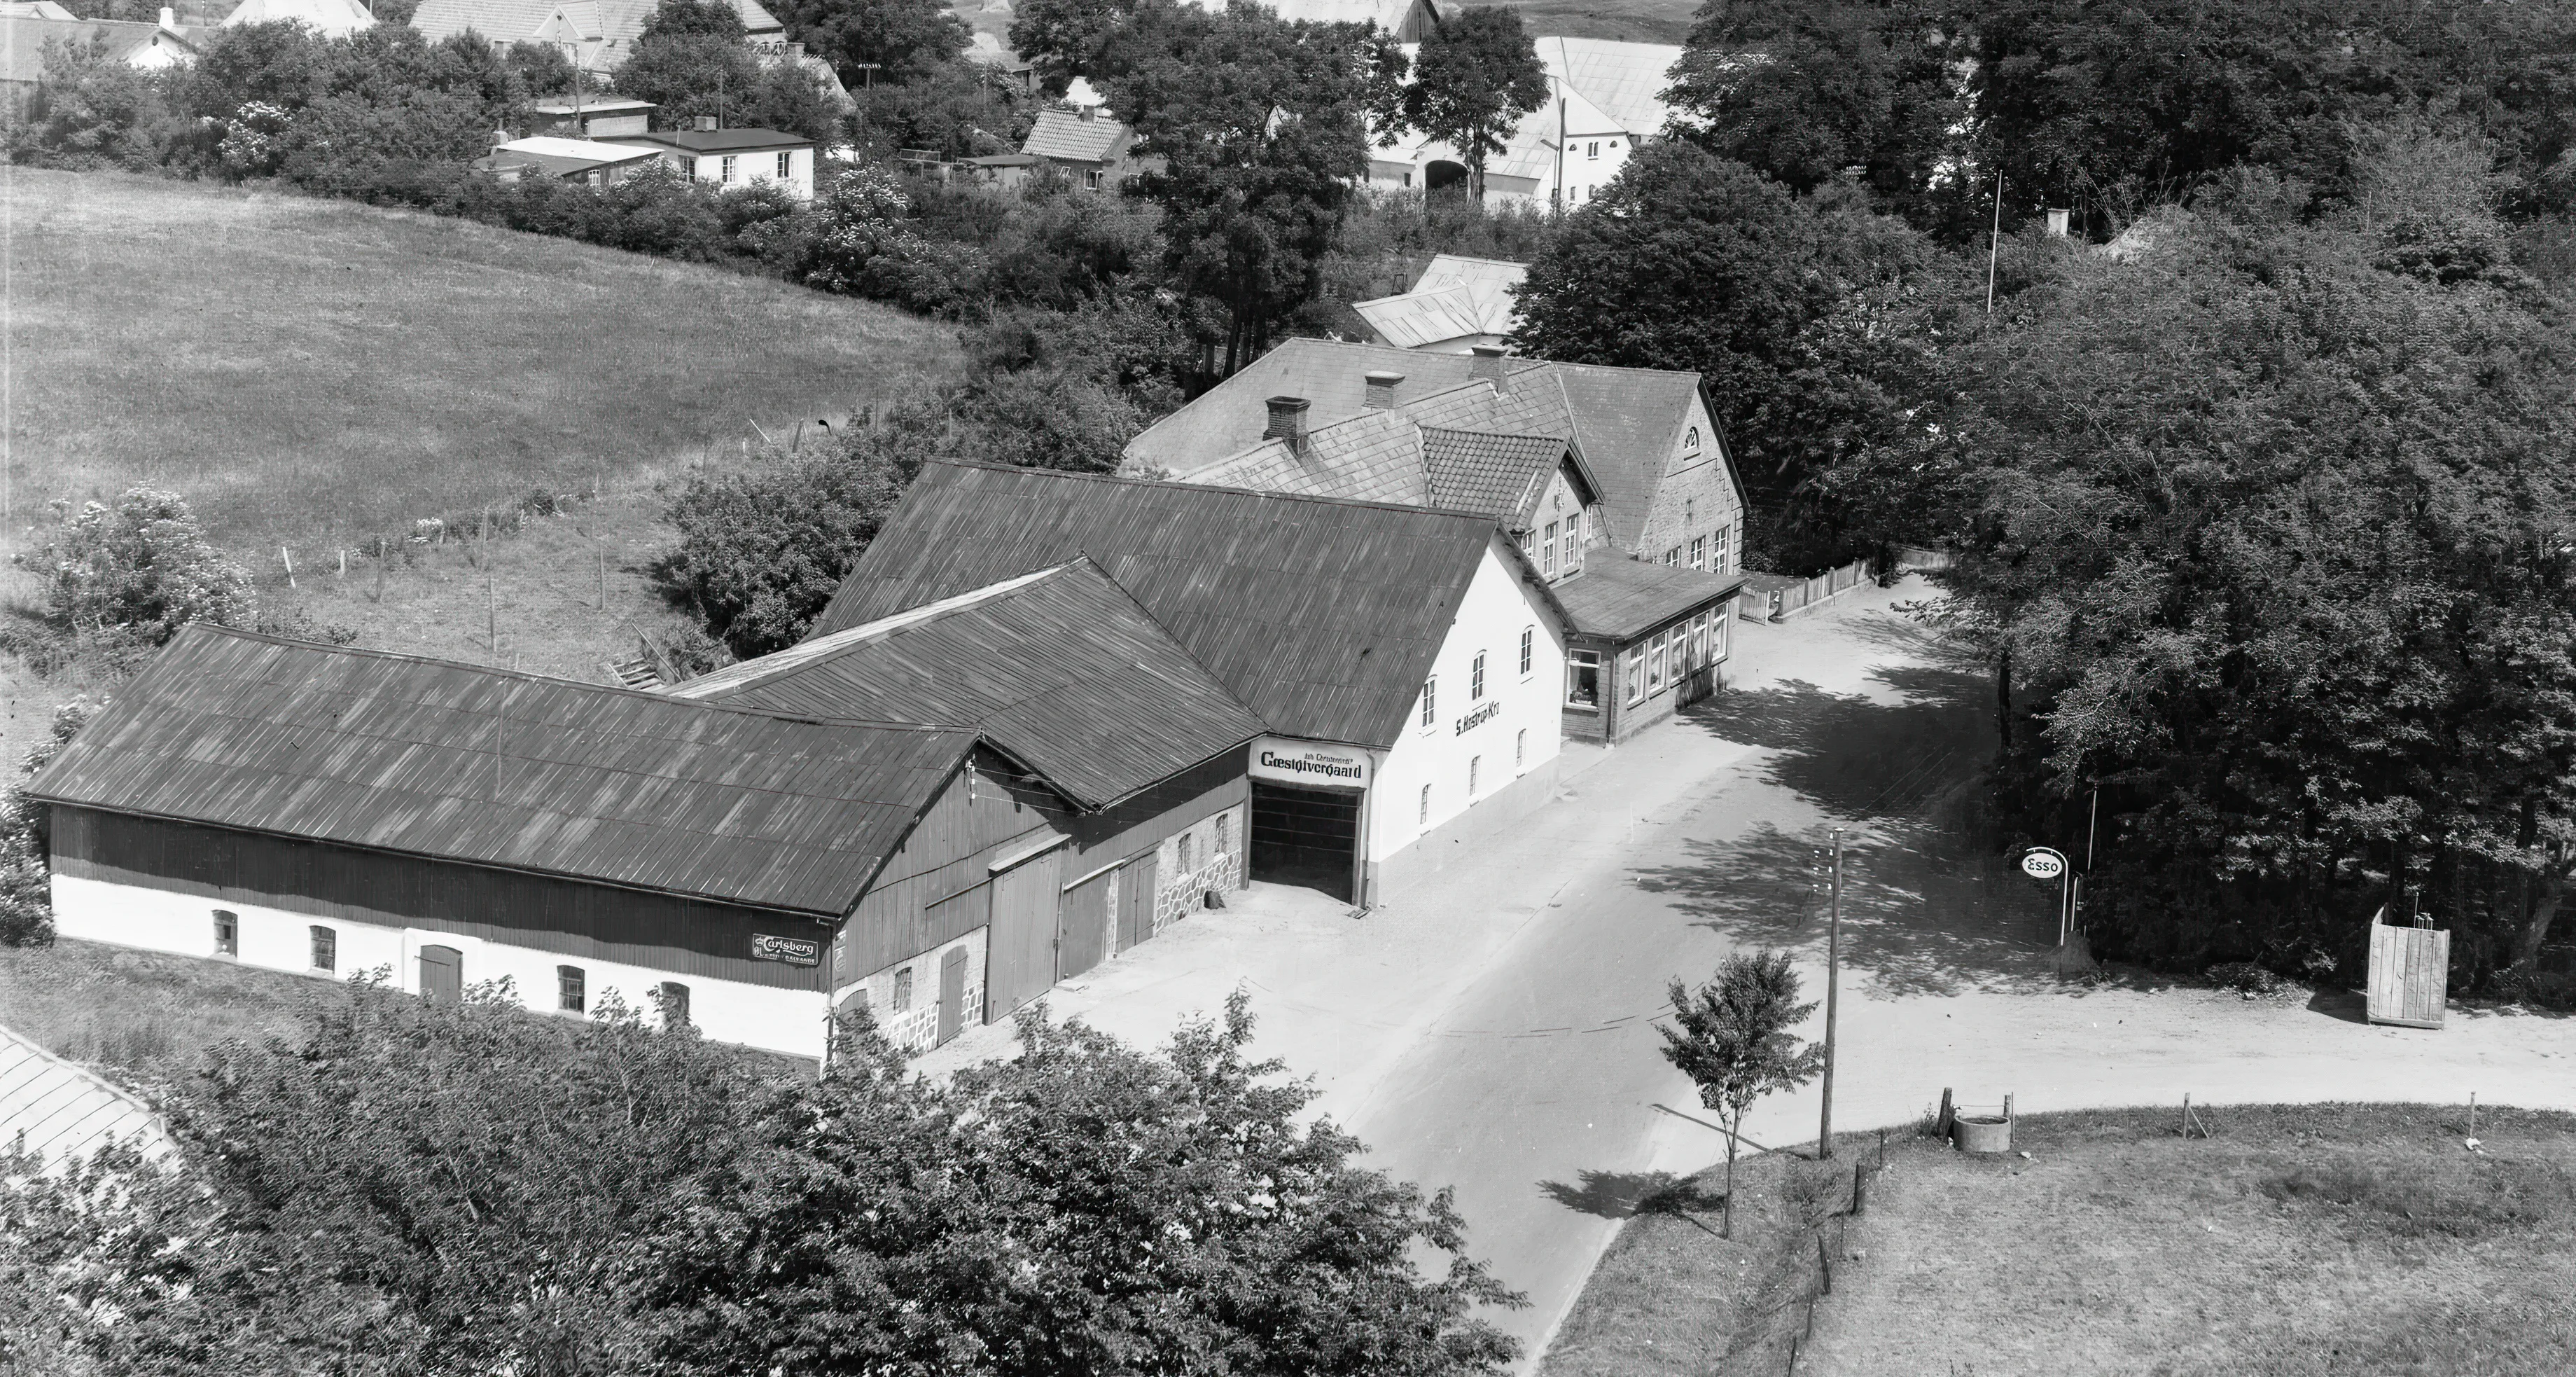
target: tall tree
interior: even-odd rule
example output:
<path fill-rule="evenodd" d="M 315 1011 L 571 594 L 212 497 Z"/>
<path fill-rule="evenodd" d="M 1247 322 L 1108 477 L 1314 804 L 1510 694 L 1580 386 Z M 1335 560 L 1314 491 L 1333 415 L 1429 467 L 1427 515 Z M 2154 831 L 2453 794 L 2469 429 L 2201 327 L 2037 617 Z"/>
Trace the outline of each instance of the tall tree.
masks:
<path fill-rule="evenodd" d="M 1698 1086 L 1703 1106 L 1719 1115 L 1726 1140 L 1726 1195 L 1721 1227 L 1730 1238 L 1735 1207 L 1734 1177 L 1743 1121 L 1761 1097 L 1801 1086 L 1821 1071 L 1823 1051 L 1820 1045 L 1802 1046 L 1792 1030 L 1817 1006 L 1798 1002 L 1800 983 L 1785 952 L 1767 951 L 1726 957 L 1712 979 L 1694 991 L 1677 977 L 1668 984 L 1674 1026 L 1661 1028 L 1664 1056 Z"/>
<path fill-rule="evenodd" d="M 1495 6 L 1458 10 L 1422 41 L 1402 100 L 1406 125 L 1432 138 L 1450 143 L 1467 161 L 1472 199 L 1483 202 L 1488 158 L 1506 149 L 1506 140 L 1523 117 L 1538 109 L 1550 96 L 1547 74 L 1517 9 Z"/>
<path fill-rule="evenodd" d="M 806 44 L 810 52 L 830 62 L 848 87 L 863 88 L 878 82 L 905 83 L 928 78 L 965 49 L 972 37 L 965 23 L 940 0 L 793 0 L 780 16 L 791 35 Z M 863 71 L 860 64 L 874 64 L 876 71 Z"/>
<path fill-rule="evenodd" d="M 727 0 L 662 0 L 647 21 L 626 61 L 612 75 L 618 93 L 656 103 L 663 128 L 685 128 L 698 115 L 716 116 L 728 127 L 769 127 L 826 142 L 839 133 L 840 114 L 812 72 L 785 60 L 764 63 L 744 42 L 745 32 L 737 9 Z"/>
<path fill-rule="evenodd" d="M 1020 0 L 1007 34 L 1011 48 L 1032 65 L 1041 94 L 1051 98 L 1064 96 L 1073 78 L 1089 75 L 1096 69 L 1115 32 L 1136 10 L 1135 0 Z"/>

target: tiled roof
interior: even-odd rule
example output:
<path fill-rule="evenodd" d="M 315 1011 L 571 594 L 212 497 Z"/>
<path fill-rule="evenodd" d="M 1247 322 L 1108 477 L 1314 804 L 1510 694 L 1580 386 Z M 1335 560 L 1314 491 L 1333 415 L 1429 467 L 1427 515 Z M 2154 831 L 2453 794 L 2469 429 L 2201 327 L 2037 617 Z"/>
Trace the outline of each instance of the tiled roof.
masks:
<path fill-rule="evenodd" d="M 1491 518 L 1439 511 L 935 460 L 924 468 L 814 627 L 818 637 L 1084 555 L 1093 561 L 1274 732 L 1315 739 L 1384 747 L 1399 737 L 1472 577 L 1498 542 L 1518 561 Z"/>
<path fill-rule="evenodd" d="M 1260 735 L 1264 725 L 1114 582 L 1085 559 L 828 635 L 674 686 L 668 693 L 778 712 L 974 728 L 1087 807 L 1103 807 Z"/>
<path fill-rule="evenodd" d="M 1267 424 L 1266 398 L 1281 395 L 1303 397 L 1312 403 L 1310 416 L 1317 427 L 1355 416 L 1366 409 L 1366 372 L 1389 371 L 1405 375 L 1394 391 L 1399 407 L 1466 383 L 1474 376 L 1471 356 L 1420 352 L 1386 346 L 1301 338 L 1288 340 L 1241 369 L 1201 397 L 1155 423 L 1128 443 L 1126 457 L 1185 477 L 1258 443 Z M 1534 360 L 1507 360 L 1514 369 L 1544 367 Z"/>
<path fill-rule="evenodd" d="M 411 657 L 294 642 L 191 624 L 28 787 L 29 795 L 52 802 L 826 916 L 846 913 L 976 743 L 975 732 L 808 721 L 620 689 Z"/>
<path fill-rule="evenodd" d="M 1102 113 L 1086 120 L 1077 112 L 1053 109 L 1039 110 L 1036 121 L 1020 152 L 1053 160 L 1106 163 L 1114 156 L 1119 141 L 1127 132 L 1126 126 Z"/>
<path fill-rule="evenodd" d="M 1265 0 L 1265 5 L 1290 22 L 1333 23 L 1374 23 L 1379 29 L 1410 42 L 1419 41 L 1425 29 L 1438 25 L 1440 12 L 1431 0 Z M 1222 0 L 1191 0 L 1205 8 L 1223 9 Z"/>
<path fill-rule="evenodd" d="M 1552 586 L 1579 633 L 1628 641 L 1734 594 L 1745 582 L 1742 574 L 1716 575 L 1686 568 L 1602 553 L 1587 560 L 1581 573 Z"/>
<path fill-rule="evenodd" d="M 1561 437 L 1428 428 L 1422 431 L 1424 466 L 1429 478 L 1430 505 L 1460 510 L 1491 512 L 1507 517 L 1518 529 L 1568 455 L 1568 442 Z"/>
<path fill-rule="evenodd" d="M 0 1027 L 0 1152 L 19 1144 L 49 1166 L 59 1166 L 66 1157 L 86 1156 L 116 1139 L 137 1147 L 147 1159 L 166 1160 L 175 1151 L 162 1118 L 130 1093 L 88 1070 L 53 1056 L 14 1031 Z"/>

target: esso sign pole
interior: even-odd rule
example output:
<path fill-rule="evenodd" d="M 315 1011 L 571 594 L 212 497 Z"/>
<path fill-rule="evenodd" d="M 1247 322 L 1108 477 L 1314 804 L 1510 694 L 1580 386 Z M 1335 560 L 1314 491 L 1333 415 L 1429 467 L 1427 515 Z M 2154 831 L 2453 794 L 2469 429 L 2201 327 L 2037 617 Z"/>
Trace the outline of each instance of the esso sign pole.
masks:
<path fill-rule="evenodd" d="M 2064 945 L 2069 936 L 2072 868 L 2065 856 L 2054 848 L 2035 846 L 2026 850 L 2020 859 L 2020 867 L 2028 876 L 2043 881 L 2055 880 L 2061 883 L 2061 922 L 2060 947 Z"/>

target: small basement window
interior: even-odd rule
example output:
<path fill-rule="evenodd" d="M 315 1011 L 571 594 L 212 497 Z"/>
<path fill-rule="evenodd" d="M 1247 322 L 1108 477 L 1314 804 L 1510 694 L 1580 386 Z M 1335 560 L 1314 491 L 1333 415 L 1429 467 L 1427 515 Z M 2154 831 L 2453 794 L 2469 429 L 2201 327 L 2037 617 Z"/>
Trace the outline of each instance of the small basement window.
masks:
<path fill-rule="evenodd" d="M 558 1007 L 560 1011 L 578 1013 L 586 1012 L 586 974 L 582 967 L 560 964 L 557 968 L 558 986 Z"/>
<path fill-rule="evenodd" d="M 235 913 L 216 909 L 213 913 L 214 949 L 217 955 L 238 956 L 238 918 Z"/>
<path fill-rule="evenodd" d="M 332 972 L 336 970 L 336 931 L 330 927 L 315 925 L 310 928 L 311 956 L 311 969 L 321 972 Z"/>

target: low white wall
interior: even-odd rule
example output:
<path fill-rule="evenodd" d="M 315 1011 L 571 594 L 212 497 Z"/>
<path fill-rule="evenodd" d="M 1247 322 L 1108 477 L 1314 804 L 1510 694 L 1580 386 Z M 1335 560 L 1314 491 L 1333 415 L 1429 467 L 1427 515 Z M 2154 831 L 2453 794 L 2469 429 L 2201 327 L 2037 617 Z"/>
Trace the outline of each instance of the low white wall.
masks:
<path fill-rule="evenodd" d="M 61 936 L 340 979 L 379 967 L 388 968 L 395 986 L 415 994 L 419 988 L 418 950 L 425 945 L 444 945 L 462 953 L 463 980 L 469 984 L 509 977 L 523 1006 L 552 1013 L 558 1005 L 557 966 L 572 965 L 584 970 L 588 1005 L 595 1009 L 611 989 L 650 1014 L 652 988 L 667 979 L 689 988 L 691 1019 L 707 1038 L 818 1059 L 824 1051 L 827 1000 L 823 992 L 792 990 L 572 956 L 430 929 L 396 928 L 58 874 L 51 881 L 56 928 Z M 337 934 L 334 970 L 320 973 L 311 968 L 311 928 L 328 927 Z M 238 915 L 238 956 L 216 955 L 214 913 L 219 909 Z"/>

